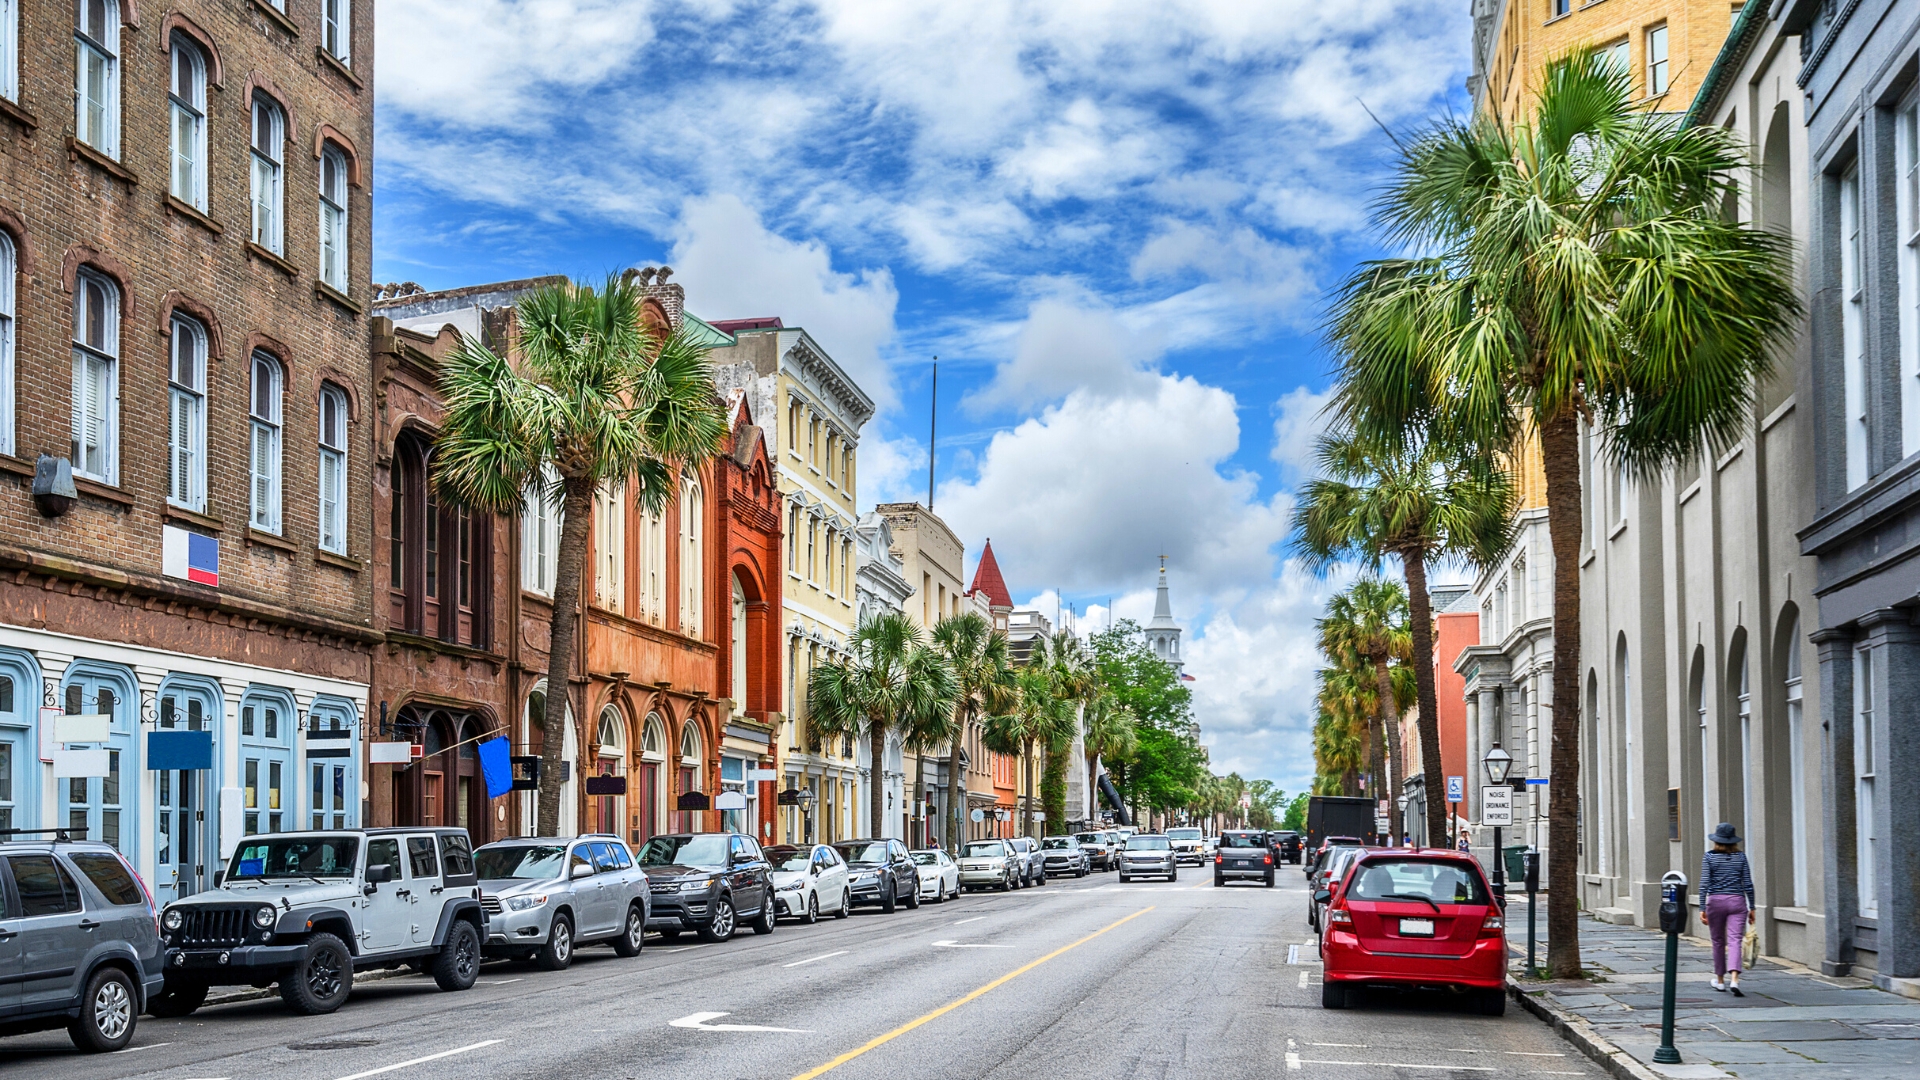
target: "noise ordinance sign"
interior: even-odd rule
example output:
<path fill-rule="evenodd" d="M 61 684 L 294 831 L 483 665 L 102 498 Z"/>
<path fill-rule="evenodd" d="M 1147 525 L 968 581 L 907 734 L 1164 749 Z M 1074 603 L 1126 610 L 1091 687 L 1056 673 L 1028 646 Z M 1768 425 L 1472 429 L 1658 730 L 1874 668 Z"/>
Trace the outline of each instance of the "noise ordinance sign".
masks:
<path fill-rule="evenodd" d="M 1482 787 L 1483 794 L 1481 825 L 1488 827 L 1510 827 L 1513 823 L 1512 798 L 1512 789 L 1504 785 L 1490 785 Z"/>

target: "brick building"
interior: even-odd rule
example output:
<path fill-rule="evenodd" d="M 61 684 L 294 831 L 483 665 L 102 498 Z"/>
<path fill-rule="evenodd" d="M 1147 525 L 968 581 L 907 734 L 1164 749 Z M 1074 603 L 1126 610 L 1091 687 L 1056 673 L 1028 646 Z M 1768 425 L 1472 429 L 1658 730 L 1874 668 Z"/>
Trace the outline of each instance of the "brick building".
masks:
<path fill-rule="evenodd" d="M 203 888 L 244 833 L 360 820 L 358 756 L 372 643 L 367 435 L 369 202 L 372 131 L 372 4 L 353 5 L 360 19 L 324 25 L 319 4 L 292 0 L 285 15 L 262 3 L 17 0 L 0 54 L 14 63 L 0 78 L 0 561 L 0 829 L 81 826 L 127 853 L 163 901 Z"/>

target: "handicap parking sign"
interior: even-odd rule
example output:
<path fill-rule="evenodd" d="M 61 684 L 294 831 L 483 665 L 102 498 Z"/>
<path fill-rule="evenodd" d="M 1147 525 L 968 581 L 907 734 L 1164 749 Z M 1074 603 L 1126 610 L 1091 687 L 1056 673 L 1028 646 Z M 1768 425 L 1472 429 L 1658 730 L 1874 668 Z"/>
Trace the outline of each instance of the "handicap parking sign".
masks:
<path fill-rule="evenodd" d="M 1448 776 L 1446 781 L 1447 801 L 1452 802 L 1464 801 L 1464 776 Z"/>

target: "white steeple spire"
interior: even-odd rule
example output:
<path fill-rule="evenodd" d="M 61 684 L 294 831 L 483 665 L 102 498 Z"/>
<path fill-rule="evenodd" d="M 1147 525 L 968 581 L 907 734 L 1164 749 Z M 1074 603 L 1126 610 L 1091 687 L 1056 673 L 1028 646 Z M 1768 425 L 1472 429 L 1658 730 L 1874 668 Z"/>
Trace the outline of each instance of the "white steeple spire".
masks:
<path fill-rule="evenodd" d="M 1145 637 L 1157 656 L 1172 665 L 1178 673 L 1184 665 L 1180 655 L 1181 628 L 1173 619 L 1166 569 L 1166 555 L 1161 555 L 1154 617 L 1145 629 Z"/>

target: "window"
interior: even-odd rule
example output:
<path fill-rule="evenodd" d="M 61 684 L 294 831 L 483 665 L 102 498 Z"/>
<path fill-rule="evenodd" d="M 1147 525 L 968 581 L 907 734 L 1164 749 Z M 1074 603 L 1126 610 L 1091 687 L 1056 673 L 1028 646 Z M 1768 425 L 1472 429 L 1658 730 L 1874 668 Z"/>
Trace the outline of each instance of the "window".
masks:
<path fill-rule="evenodd" d="M 599 606 L 614 612 L 624 612 L 625 572 L 625 507 L 624 484 L 606 483 L 596 492 L 593 523 L 594 529 L 595 600 Z"/>
<path fill-rule="evenodd" d="M 116 0 L 75 0 L 75 43 L 76 52 L 75 87 L 75 138 L 112 158 L 118 158 L 119 99 L 119 75 L 118 56 L 120 19 Z"/>
<path fill-rule="evenodd" d="M 1901 350 L 1902 457 L 1920 452 L 1920 104 L 1909 104 L 1899 112 L 1896 127 L 1896 209 L 1899 247 L 1897 269 L 1900 308 L 1899 323 Z"/>
<path fill-rule="evenodd" d="M 120 707 L 129 698 L 122 690 L 128 684 L 118 679 L 83 673 L 71 675 L 64 689 L 64 713 L 68 715 L 90 714 L 107 716 L 109 725 L 109 741 L 92 746 L 107 751 L 107 775 L 92 778 L 68 777 L 62 788 L 63 825 L 74 831 L 74 837 L 96 840 L 125 851 L 122 841 L 136 802 L 125 798 L 132 790 L 123 783 L 125 764 L 131 761 L 133 723 L 130 710 Z"/>
<path fill-rule="evenodd" d="M 297 785 L 298 775 L 292 764 L 294 717 L 290 702 L 273 691 L 253 693 L 243 699 L 241 709 L 242 805 L 244 834 L 278 833 L 297 826 L 291 799 L 287 798 L 289 778 Z"/>
<path fill-rule="evenodd" d="M 1842 341 L 1845 366 L 1844 401 L 1846 412 L 1845 445 L 1847 488 L 1853 490 L 1865 484 L 1868 478 L 1867 439 L 1867 382 L 1864 322 L 1864 293 L 1862 267 L 1859 170 L 1857 163 L 1847 170 L 1840 180 L 1841 297 L 1843 308 Z"/>
<path fill-rule="evenodd" d="M 14 299 L 16 260 L 13 242 L 8 234 L 0 231 L 0 453 L 14 453 L 14 356 L 15 352 Z"/>
<path fill-rule="evenodd" d="M 1549 0 L 1549 18 L 1556 18 L 1568 14 L 1570 7 L 1570 0 Z"/>
<path fill-rule="evenodd" d="M 345 529 L 346 505 L 346 432 L 348 413 L 346 394 L 337 387 L 323 384 L 319 401 L 319 546 L 324 550 L 343 555 L 347 549 Z"/>
<path fill-rule="evenodd" d="M 836 582 L 834 562 L 834 554 L 838 542 L 836 529 L 828 525 L 824 531 L 823 585 L 829 594 L 836 592 Z"/>
<path fill-rule="evenodd" d="M 1855 784 L 1856 879 L 1859 915 L 1876 918 L 1878 912 L 1876 882 L 1877 840 L 1875 823 L 1876 817 L 1876 695 L 1874 683 L 1874 655 L 1869 647 L 1859 646 L 1855 649 L 1853 749 Z"/>
<path fill-rule="evenodd" d="M 800 506 L 795 505 L 789 509 L 787 528 L 787 555 L 788 571 L 797 574 L 799 569 Z"/>
<path fill-rule="evenodd" d="M 19 918 L 33 918 L 81 910 L 80 892 L 67 871 L 51 855 L 17 855 L 9 857 L 8 862 L 21 905 Z"/>
<path fill-rule="evenodd" d="M 252 359 L 250 476 L 251 480 L 251 526 L 276 535 L 281 531 L 281 461 L 282 373 L 278 361 L 268 354 L 256 352 Z"/>
<path fill-rule="evenodd" d="M 329 145 L 322 150 L 319 171 L 319 210 L 320 278 L 327 285 L 344 294 L 349 291 L 348 271 L 349 253 L 347 177 L 347 166 L 344 154 L 336 147 Z"/>
<path fill-rule="evenodd" d="M 277 255 L 284 251 L 282 220 L 284 177 L 283 161 L 285 122 L 280 108 L 265 96 L 257 94 L 252 104 L 251 171 L 252 241 Z"/>
<path fill-rule="evenodd" d="M 682 633 L 695 637 L 701 636 L 703 609 L 703 576 L 702 554 L 704 506 L 702 489 L 697 479 L 689 476 L 683 479 L 680 505 L 681 553 L 680 575 L 682 594 L 680 621 Z"/>
<path fill-rule="evenodd" d="M 1630 74 L 1631 68 L 1629 48 L 1629 42 L 1624 38 L 1604 46 L 1597 53 L 1602 62 L 1623 74 Z"/>
<path fill-rule="evenodd" d="M 205 507 L 205 385 L 206 333 L 198 322 L 176 313 L 172 320 L 169 379 L 170 416 L 169 439 L 169 503 L 195 511 L 203 511 Z"/>
<path fill-rule="evenodd" d="M 1805 830 L 1805 768 L 1803 746 L 1803 683 L 1800 654 L 1798 621 L 1796 617 L 1785 636 L 1786 652 L 1785 695 L 1790 787 L 1788 795 L 1792 833 L 1789 846 L 1792 863 L 1789 879 L 1792 887 L 1791 906 L 1805 906 L 1808 894 L 1808 867 Z"/>
<path fill-rule="evenodd" d="M 736 713 L 744 713 L 747 708 L 748 683 L 747 668 L 747 603 L 744 589 L 737 576 L 732 578 L 731 641 L 731 695 Z"/>
<path fill-rule="evenodd" d="M 640 515 L 641 538 L 640 551 L 642 566 L 640 581 L 640 616 L 654 625 L 663 625 L 664 621 L 666 561 L 667 545 L 664 513 L 641 510 Z"/>
<path fill-rule="evenodd" d="M 184 35 L 176 34 L 171 44 L 170 57 L 171 81 L 169 93 L 171 153 L 170 193 L 176 198 L 203 212 L 207 209 L 205 175 L 206 151 L 205 113 L 206 107 L 206 61 L 199 47 Z"/>
<path fill-rule="evenodd" d="M 546 491 L 537 486 L 528 490 L 523 517 L 523 587 L 529 591 L 548 596 L 552 594 L 557 573 L 557 553 L 562 512 L 548 497 Z M 549 488 L 557 485 L 558 476 L 550 466 L 543 466 L 543 485 Z"/>
<path fill-rule="evenodd" d="M 73 381 L 71 462 L 75 473 L 110 485 L 117 484 L 117 380 L 119 296 L 117 286 L 96 273 L 81 271 L 76 280 L 74 307 Z"/>
<path fill-rule="evenodd" d="M 18 103 L 18 0 L 0 0 L 0 96 Z"/>
<path fill-rule="evenodd" d="M 1658 96 L 1664 94 L 1669 87 L 1668 28 L 1663 24 L 1648 30 L 1646 36 L 1647 62 L 1647 96 Z"/>
<path fill-rule="evenodd" d="M 790 395 L 788 409 L 787 449 L 791 453 L 797 455 L 799 451 L 799 436 L 802 407 L 801 401 L 797 395 Z"/>
<path fill-rule="evenodd" d="M 350 0 L 322 0 L 322 44 L 326 51 L 344 64 L 350 64 L 351 10 Z"/>

